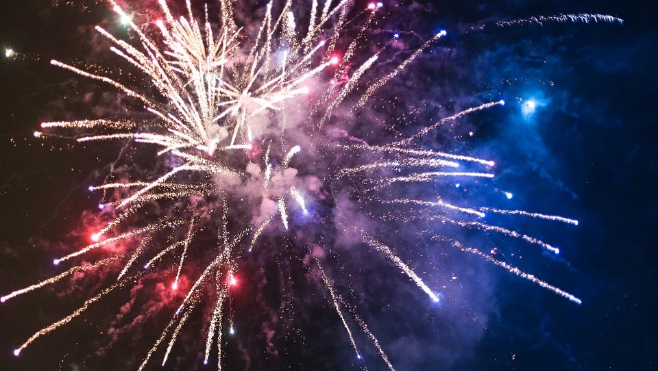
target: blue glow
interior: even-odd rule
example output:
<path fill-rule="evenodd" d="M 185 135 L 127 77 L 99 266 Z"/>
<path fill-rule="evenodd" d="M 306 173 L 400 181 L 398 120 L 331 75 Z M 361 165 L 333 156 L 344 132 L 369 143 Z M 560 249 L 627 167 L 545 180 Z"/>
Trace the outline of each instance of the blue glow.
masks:
<path fill-rule="evenodd" d="M 548 99 L 544 98 L 542 93 L 538 92 L 537 94 L 532 97 L 526 99 L 522 99 L 521 109 L 523 116 L 527 119 L 534 115 L 540 107 L 548 105 Z"/>
<path fill-rule="evenodd" d="M 507 198 L 507 199 L 511 199 L 513 198 L 513 194 L 509 192 L 504 192 L 504 193 Z"/>
<path fill-rule="evenodd" d="M 400 35 L 398 34 L 400 33 L 396 33 L 392 36 L 396 39 L 398 39 Z"/>
<path fill-rule="evenodd" d="M 446 297 L 440 292 L 433 292 L 434 296 L 432 297 L 431 298 L 431 307 L 437 308 L 441 308 L 443 305 L 443 299 Z"/>

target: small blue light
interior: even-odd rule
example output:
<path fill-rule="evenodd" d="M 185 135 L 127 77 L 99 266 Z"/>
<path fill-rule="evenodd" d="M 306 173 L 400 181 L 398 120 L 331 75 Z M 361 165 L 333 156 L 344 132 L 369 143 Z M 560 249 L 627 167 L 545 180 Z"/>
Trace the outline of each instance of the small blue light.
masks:
<path fill-rule="evenodd" d="M 400 33 L 396 33 L 392 36 L 396 39 L 398 39 L 400 35 L 398 34 Z"/>
<path fill-rule="evenodd" d="M 521 106 L 521 110 L 524 116 L 527 118 L 534 114 L 538 107 L 546 105 L 543 101 L 535 99 L 536 98 L 532 98 L 525 100 Z"/>

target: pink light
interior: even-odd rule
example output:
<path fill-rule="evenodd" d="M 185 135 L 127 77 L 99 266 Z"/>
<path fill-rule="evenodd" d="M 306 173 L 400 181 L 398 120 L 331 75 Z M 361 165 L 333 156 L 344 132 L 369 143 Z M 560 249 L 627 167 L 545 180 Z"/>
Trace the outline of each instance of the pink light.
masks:
<path fill-rule="evenodd" d="M 369 3 L 368 5 L 368 9 L 372 9 L 371 10 L 376 8 L 376 4 L 374 3 Z"/>
<path fill-rule="evenodd" d="M 177 282 L 174 282 L 171 287 L 172 287 L 172 290 L 177 290 L 178 287 Z"/>
<path fill-rule="evenodd" d="M 99 233 L 95 233 L 91 235 L 91 240 L 95 242 L 98 242 L 100 240 L 101 234 Z"/>
<path fill-rule="evenodd" d="M 19 356 L 20 352 L 20 351 L 19 349 L 15 349 L 13 352 L 14 356 Z"/>
<path fill-rule="evenodd" d="M 232 286 L 236 286 L 237 284 L 238 283 L 236 278 L 232 275 L 230 277 L 230 285 Z"/>
<path fill-rule="evenodd" d="M 163 28 L 164 26 L 164 24 L 162 20 L 158 19 L 159 20 L 156 20 L 155 24 L 156 22 L 156 24 L 159 28 Z"/>
<path fill-rule="evenodd" d="M 339 58 L 336 56 L 335 56 L 331 58 L 330 61 L 331 64 L 335 65 L 339 63 Z"/>
<path fill-rule="evenodd" d="M 60 261 L 58 259 L 54 259 L 53 262 L 54 265 L 59 265 Z"/>

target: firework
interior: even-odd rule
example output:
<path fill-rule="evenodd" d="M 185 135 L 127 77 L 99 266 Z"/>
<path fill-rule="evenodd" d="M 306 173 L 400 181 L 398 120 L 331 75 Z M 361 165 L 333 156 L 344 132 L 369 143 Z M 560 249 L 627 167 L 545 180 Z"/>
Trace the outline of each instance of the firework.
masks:
<path fill-rule="evenodd" d="M 383 3 L 371 3 L 364 11 L 369 15 L 341 59 L 335 55 L 338 39 L 345 33 L 351 1 L 313 0 L 308 25 L 298 25 L 289 0 L 276 13 L 274 3 L 268 3 L 256 36 L 248 42 L 233 17 L 233 1 L 222 0 L 219 25 L 211 23 L 206 7 L 204 21 L 198 20 L 187 0 L 188 16 L 175 18 L 165 0 L 158 0 L 164 19 L 141 23 L 112 0 L 113 10 L 139 41 L 132 43 L 119 39 L 99 26 L 95 30 L 114 45 L 109 50 L 141 72 L 145 78 L 144 86 L 131 87 L 110 77 L 98 75 L 53 59 L 51 64 L 86 78 L 106 84 L 142 104 L 141 114 L 148 113 L 152 119 L 138 122 L 130 119 L 89 119 L 43 123 L 38 136 L 46 138 L 55 131 L 92 131 L 76 138 L 78 142 L 129 140 L 132 145 L 153 149 L 167 170 L 157 174 L 153 168 L 148 179 L 130 179 L 129 173 L 120 180 L 88 187 L 90 191 L 103 191 L 104 199 L 99 207 L 113 217 L 91 236 L 92 244 L 54 260 L 55 266 L 114 243 L 137 246 L 91 264 L 82 263 L 56 276 L 2 297 L 2 302 L 69 277 L 76 272 L 93 270 L 105 265 L 121 267 L 116 283 L 92 298 L 71 315 L 37 332 L 15 351 L 16 356 L 38 338 L 67 323 L 110 292 L 138 280 L 143 275 L 155 275 L 172 268 L 176 274 L 171 288 L 176 291 L 198 234 L 205 229 L 217 231 L 215 255 L 203 264 L 203 269 L 180 301 L 173 317 L 138 369 L 143 369 L 160 345 L 169 337 L 162 365 L 166 362 L 179 335 L 194 309 L 207 304 L 212 305 L 205 346 L 204 364 L 216 342 L 221 369 L 224 321 L 228 321 L 229 334 L 235 334 L 232 315 L 224 310 L 230 300 L 230 288 L 238 285 L 235 273 L 245 252 L 251 252 L 267 229 L 284 233 L 295 228 L 294 212 L 312 213 L 314 192 L 297 178 L 298 171 L 290 165 L 308 160 L 308 154 L 289 132 L 310 134 L 328 139 L 324 131 L 335 110 L 354 94 L 356 103 L 351 110 L 362 108 L 374 94 L 402 72 L 424 51 L 448 34 L 444 30 L 434 35 L 375 83 L 363 90 L 362 79 L 376 66 L 381 50 L 359 59 L 355 55 Z M 393 212 L 381 219 L 437 221 L 517 238 L 557 254 L 560 250 L 547 243 L 518 232 L 477 221 L 489 213 L 524 216 L 579 225 L 574 219 L 515 210 L 461 206 L 440 198 L 432 200 L 382 196 L 378 191 L 399 184 L 425 183 L 458 178 L 486 179 L 494 177 L 494 161 L 469 156 L 428 150 L 414 145 L 415 141 L 443 125 L 471 113 L 502 106 L 504 100 L 480 104 L 444 118 L 403 139 L 383 145 L 323 143 L 330 153 L 356 154 L 357 161 L 326 170 L 328 182 L 367 183 L 375 186 L 358 196 L 362 202 L 426 210 L 409 214 Z M 391 248 L 345 220 L 335 220 L 337 227 L 355 235 L 390 261 L 435 303 L 440 296 Z M 377 349 L 389 369 L 394 369 L 377 338 L 349 304 L 335 290 L 317 261 L 322 277 L 318 283 L 324 284 L 358 358 L 362 358 L 344 312 L 346 308 Z M 457 249 L 473 254 L 572 301 L 580 304 L 580 299 L 506 263 L 455 242 Z M 141 213 L 150 205 L 165 205 L 165 200 L 176 200 L 193 210 L 190 217 L 175 216 L 172 210 L 162 211 L 157 222 L 146 223 Z M 550 21 L 597 22 L 622 22 L 612 16 L 579 14 L 498 23 L 502 26 Z M 256 198 L 262 205 L 260 215 L 242 215 L 248 204 L 244 197 L 245 189 L 258 189 Z M 181 253 L 174 266 L 160 266 L 166 254 Z M 223 214 L 219 223 L 207 211 L 220 203 Z M 237 233 L 230 233 L 229 220 L 245 219 Z M 325 74 L 333 74 L 334 82 L 345 75 L 343 83 L 322 84 Z M 466 164 L 482 168 L 476 171 L 450 171 Z M 307 119 L 292 124 L 291 115 L 307 115 Z M 161 243 L 161 231 L 172 231 L 167 243 Z M 276 128 L 267 127 L 270 115 L 278 118 Z M 7 48 L 6 57 L 14 56 L 13 50 Z M 262 158 L 258 149 L 267 147 Z M 327 84 L 326 91 L 314 91 Z M 145 268 L 135 274 L 136 266 Z M 215 296 L 204 297 L 211 290 Z"/>

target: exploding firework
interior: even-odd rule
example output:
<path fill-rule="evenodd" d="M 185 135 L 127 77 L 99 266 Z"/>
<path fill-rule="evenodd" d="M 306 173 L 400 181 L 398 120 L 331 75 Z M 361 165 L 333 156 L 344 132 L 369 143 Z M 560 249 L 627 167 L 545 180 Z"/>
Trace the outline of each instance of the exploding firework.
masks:
<path fill-rule="evenodd" d="M 113 1 L 112 7 L 122 23 L 135 34 L 137 42 L 124 41 L 98 25 L 95 30 L 114 45 L 109 49 L 144 75 L 144 83 L 136 87 L 53 59 L 51 64 L 87 78 L 107 84 L 139 103 L 140 118 L 147 112 L 149 119 L 109 118 L 43 123 L 35 136 L 46 138 L 65 130 L 79 142 L 128 141 L 132 145 L 154 149 L 157 164 L 138 180 L 129 172 L 88 189 L 104 194 L 99 209 L 110 219 L 90 236 L 91 244 L 53 260 L 58 267 L 116 243 L 127 248 L 90 264 L 79 264 L 54 277 L 3 296 L 3 302 L 67 278 L 80 271 L 93 271 L 103 266 L 116 268 L 116 282 L 90 299 L 70 315 L 37 332 L 13 351 L 17 356 L 39 338 L 69 322 L 112 291 L 149 276 L 168 281 L 169 270 L 175 272 L 170 290 L 185 290 L 170 321 L 141 364 L 140 371 L 160 348 L 166 348 L 162 362 L 164 366 L 177 340 L 194 311 L 208 306 L 203 362 L 207 364 L 215 345 L 221 370 L 223 333 L 235 334 L 230 294 L 240 286 L 240 262 L 268 247 L 258 243 L 265 233 L 285 235 L 297 228 L 293 218 L 302 214 L 321 219 L 362 242 L 408 277 L 433 302 L 440 302 L 440 296 L 410 264 L 397 255 L 395 247 L 379 241 L 374 233 L 335 213 L 325 217 L 313 212 L 313 204 L 320 204 L 318 188 L 307 180 L 321 177 L 331 191 L 322 197 L 335 199 L 343 191 L 364 205 L 385 205 L 393 210 L 376 216 L 381 220 L 435 222 L 519 239 L 552 254 L 559 254 L 559 249 L 540 239 L 482 221 L 488 213 L 523 216 L 576 225 L 579 221 L 559 216 L 486 207 L 469 207 L 441 196 L 431 200 L 409 197 L 399 185 L 431 183 L 441 185 L 441 179 L 493 178 L 495 162 L 466 155 L 428 150 L 415 143 L 437 128 L 472 113 L 505 105 L 503 101 L 491 101 L 453 114 L 405 138 L 374 146 L 352 136 L 346 141 L 334 140 L 328 131 L 336 112 L 354 97 L 350 112 L 363 108 L 375 93 L 407 68 L 425 50 L 447 35 L 446 30 L 436 33 L 377 82 L 364 88 L 361 81 L 378 61 L 383 48 L 364 57 L 356 54 L 383 3 L 371 3 L 356 16 L 366 18 L 339 56 L 338 43 L 350 23 L 351 1 L 313 0 L 306 24 L 300 25 L 291 0 L 267 5 L 254 37 L 248 39 L 234 17 L 232 0 L 221 0 L 220 23 L 212 21 L 207 6 L 199 17 L 187 0 L 187 16 L 175 17 L 165 0 L 158 1 L 163 18 L 141 23 Z M 382 345 L 347 300 L 339 294 L 323 267 L 322 256 L 314 256 L 311 265 L 321 292 L 328 293 L 358 359 L 362 357 L 349 323 L 354 323 L 371 340 L 389 369 L 394 369 Z M 580 305 L 580 298 L 475 248 L 467 247 L 453 236 L 440 236 L 428 229 L 434 241 L 447 242 L 459 251 L 468 252 Z M 612 16 L 579 14 L 501 22 L 498 26 L 550 22 L 622 22 Z M 331 165 L 312 178 L 298 175 L 305 161 L 317 161 Z M 192 257 L 198 248 L 194 243 L 210 232 L 216 246 Z M 308 149 L 306 137 L 323 144 Z M 197 271 L 184 269 L 191 258 Z M 14 50 L 6 49 L 7 58 L 15 55 Z M 331 243 L 321 247 L 331 251 Z"/>

